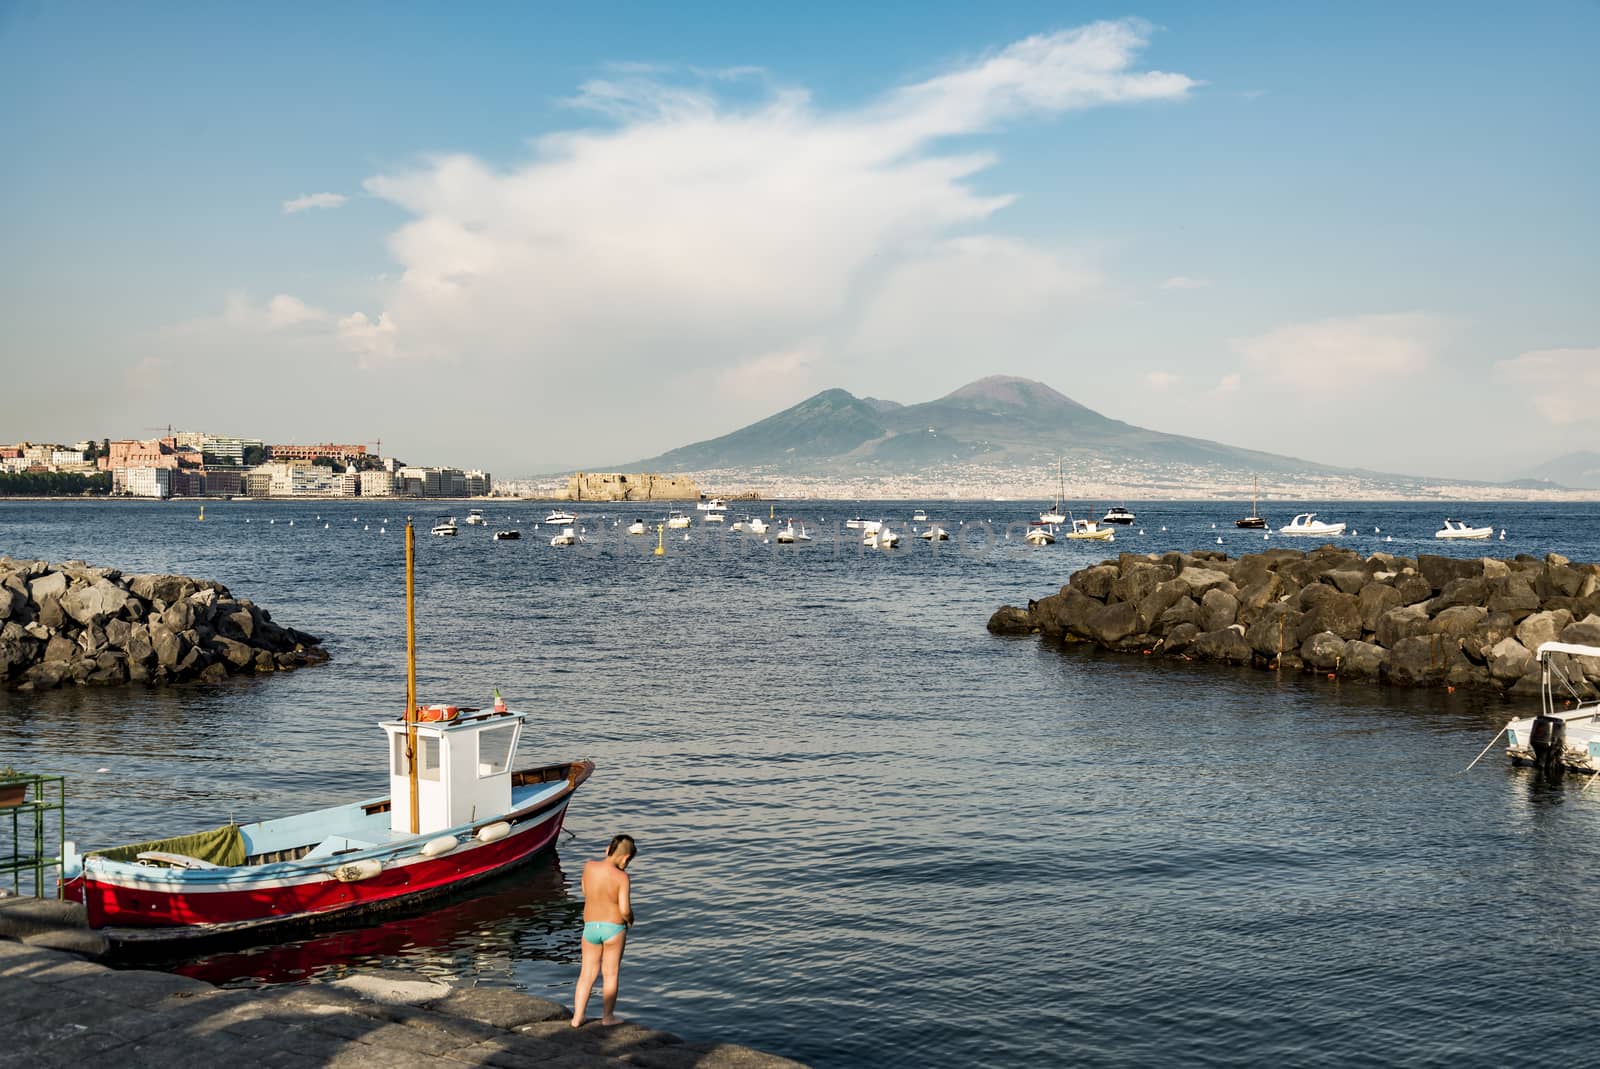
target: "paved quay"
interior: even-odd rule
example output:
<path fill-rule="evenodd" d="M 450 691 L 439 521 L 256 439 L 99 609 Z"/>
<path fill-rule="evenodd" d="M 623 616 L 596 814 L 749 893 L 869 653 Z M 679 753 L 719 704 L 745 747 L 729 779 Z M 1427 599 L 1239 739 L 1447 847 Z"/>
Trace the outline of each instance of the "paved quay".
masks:
<path fill-rule="evenodd" d="M 631 1022 L 570 1028 L 568 1007 L 503 988 L 456 988 L 401 972 L 363 972 L 333 982 L 239 990 L 159 971 L 111 968 L 76 953 L 40 943 L 76 943 L 76 949 L 94 953 L 88 934 L 41 927 L 25 934 L 15 924 L 0 935 L 0 1067 L 113 1065 L 121 1069 L 171 1069 L 176 1066 L 335 1067 L 342 1069 L 397 1069 L 486 1066 L 504 1069 L 804 1069 L 802 1063 L 731 1044 L 694 1042 Z"/>

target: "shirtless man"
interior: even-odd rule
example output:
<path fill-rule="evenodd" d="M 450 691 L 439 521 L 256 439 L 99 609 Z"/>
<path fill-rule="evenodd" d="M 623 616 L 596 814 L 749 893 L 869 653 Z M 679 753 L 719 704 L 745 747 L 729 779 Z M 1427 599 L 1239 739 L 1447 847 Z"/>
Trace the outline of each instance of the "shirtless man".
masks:
<path fill-rule="evenodd" d="M 611 839 L 605 859 L 585 862 L 582 875 L 582 891 L 585 898 L 581 969 L 575 992 L 572 1027 L 582 1026 L 596 976 L 603 976 L 602 993 L 603 1014 L 601 1024 L 617 1024 L 614 1011 L 618 990 L 620 966 L 628 930 L 634 920 L 629 895 L 629 878 L 625 871 L 637 852 L 632 836 L 622 834 Z"/>

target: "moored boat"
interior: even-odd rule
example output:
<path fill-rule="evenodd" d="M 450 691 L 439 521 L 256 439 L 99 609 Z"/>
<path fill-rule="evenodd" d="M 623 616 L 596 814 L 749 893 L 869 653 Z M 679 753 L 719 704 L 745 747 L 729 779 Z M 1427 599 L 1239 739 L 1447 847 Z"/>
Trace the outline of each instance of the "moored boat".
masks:
<path fill-rule="evenodd" d="M 564 525 L 575 524 L 578 519 L 577 515 L 570 511 L 557 509 L 549 512 L 542 522 L 554 525 Z"/>
<path fill-rule="evenodd" d="M 482 509 L 476 508 L 471 508 L 465 522 L 467 525 L 480 526 L 484 526 L 487 522 Z"/>
<path fill-rule="evenodd" d="M 626 529 L 627 535 L 645 535 L 648 530 L 646 524 L 640 519 L 635 519 Z"/>
<path fill-rule="evenodd" d="M 1114 531 L 1109 527 L 1103 527 L 1095 520 L 1083 518 L 1078 518 L 1071 521 L 1071 527 L 1064 535 L 1067 539 L 1072 540 L 1114 541 Z"/>
<path fill-rule="evenodd" d="M 1031 524 L 1024 537 L 1026 542 L 1031 545 L 1046 545 L 1053 544 L 1056 540 L 1053 525 L 1037 523 Z"/>
<path fill-rule="evenodd" d="M 918 537 L 924 540 L 931 541 L 947 541 L 949 538 L 948 532 L 939 526 L 934 525 L 919 533 Z"/>
<path fill-rule="evenodd" d="M 450 517 L 436 523 L 431 529 L 431 534 L 437 536 L 454 536 L 458 535 L 458 527 L 454 517 Z"/>
<path fill-rule="evenodd" d="M 699 501 L 696 505 L 697 510 L 715 513 L 725 513 L 727 507 L 724 501 L 718 498 L 707 498 Z"/>
<path fill-rule="evenodd" d="M 669 529 L 683 529 L 687 528 L 692 524 L 689 516 L 683 512 L 674 510 L 670 513 L 665 522 L 665 526 Z"/>
<path fill-rule="evenodd" d="M 519 530 L 513 529 L 496 531 L 492 538 L 495 540 L 520 540 L 521 534 Z"/>
<path fill-rule="evenodd" d="M 390 792 L 308 812 L 85 852 L 70 840 L 62 844 L 62 894 L 85 905 L 88 924 L 114 945 L 133 948 L 212 939 L 245 939 L 282 929 L 338 922 L 456 892 L 532 859 L 556 844 L 572 794 L 594 773 L 590 760 L 512 768 L 527 715 L 507 709 L 497 693 L 492 710 L 417 704 L 414 691 L 415 655 L 408 628 L 408 683 L 405 715 L 378 723 L 385 736 Z M 411 572 L 413 531 L 406 525 L 408 621 L 415 611 Z"/>
<path fill-rule="evenodd" d="M 1102 518 L 1101 523 L 1123 525 L 1132 525 L 1137 518 L 1134 513 L 1122 506 L 1110 507 Z"/>
<path fill-rule="evenodd" d="M 550 539 L 550 546 L 571 546 L 577 544 L 583 540 L 573 527 L 564 527 L 561 532 Z"/>
<path fill-rule="evenodd" d="M 1585 681 L 1588 674 L 1600 669 L 1600 647 L 1552 641 L 1541 644 L 1534 655 L 1541 667 L 1541 711 L 1535 716 L 1514 719 L 1502 729 L 1507 741 L 1507 755 L 1513 765 L 1536 767 L 1548 771 L 1568 770 L 1600 775 L 1600 699 L 1593 698 L 1594 688 Z"/>
<path fill-rule="evenodd" d="M 1493 530 L 1492 526 L 1478 527 L 1470 527 L 1463 521 L 1446 518 L 1442 529 L 1434 534 L 1435 539 L 1456 540 L 1485 540 L 1491 537 Z"/>
<path fill-rule="evenodd" d="M 1336 536 L 1344 533 L 1346 526 L 1344 522 L 1333 523 L 1315 520 L 1316 514 L 1309 512 L 1296 515 L 1290 523 L 1278 529 L 1278 533 L 1293 536 Z"/>
<path fill-rule="evenodd" d="M 1236 528 L 1247 529 L 1266 529 L 1267 521 L 1259 515 L 1257 500 L 1257 477 L 1253 476 L 1252 485 L 1252 509 L 1250 515 L 1235 521 Z"/>

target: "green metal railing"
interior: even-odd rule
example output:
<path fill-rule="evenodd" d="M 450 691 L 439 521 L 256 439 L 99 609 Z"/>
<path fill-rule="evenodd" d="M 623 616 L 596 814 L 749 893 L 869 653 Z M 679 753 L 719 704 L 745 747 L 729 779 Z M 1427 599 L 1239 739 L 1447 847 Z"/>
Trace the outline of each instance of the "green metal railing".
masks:
<path fill-rule="evenodd" d="M 10 827 L 10 850 L 5 852 L 5 842 L 0 842 L 0 886 L 10 885 L 11 892 L 39 897 L 58 897 L 62 845 L 65 840 L 66 810 L 65 777 L 25 774 L 0 776 L 0 836 Z M 47 872 L 56 869 L 57 879 L 47 882 Z M 54 848 L 51 852 L 52 831 Z"/>

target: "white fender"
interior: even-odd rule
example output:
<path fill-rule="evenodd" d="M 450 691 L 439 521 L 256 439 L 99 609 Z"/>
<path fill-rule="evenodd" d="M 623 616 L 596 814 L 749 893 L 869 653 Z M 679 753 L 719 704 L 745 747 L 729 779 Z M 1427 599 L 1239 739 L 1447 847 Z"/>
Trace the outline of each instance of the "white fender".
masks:
<path fill-rule="evenodd" d="M 511 832 L 511 825 L 503 820 L 481 827 L 476 834 L 477 840 L 482 843 L 490 843 L 506 837 Z"/>
<path fill-rule="evenodd" d="M 374 858 L 368 858 L 342 865 L 335 869 L 332 874 L 334 878 L 340 882 L 349 883 L 367 879 L 377 875 L 382 871 L 383 865 L 381 860 Z"/>
<path fill-rule="evenodd" d="M 460 844 L 454 836 L 446 835 L 431 840 L 424 844 L 418 853 L 425 858 L 432 858 L 441 856 L 455 849 Z"/>

